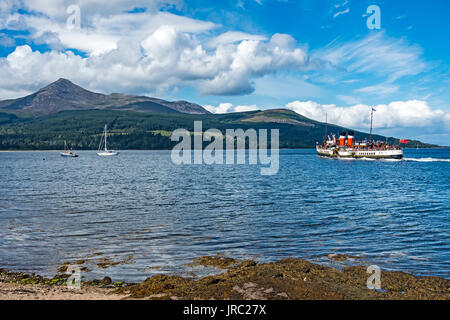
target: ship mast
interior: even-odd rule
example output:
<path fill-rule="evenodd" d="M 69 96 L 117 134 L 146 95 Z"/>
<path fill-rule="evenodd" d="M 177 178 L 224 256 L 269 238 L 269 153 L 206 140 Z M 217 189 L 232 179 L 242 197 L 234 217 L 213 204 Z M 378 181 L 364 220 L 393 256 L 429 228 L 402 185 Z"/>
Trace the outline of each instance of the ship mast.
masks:
<path fill-rule="evenodd" d="M 373 142 L 372 141 L 372 136 L 373 120 L 373 112 L 376 111 L 374 108 L 372 108 L 371 113 L 371 121 L 370 132 L 369 143 Z"/>
<path fill-rule="evenodd" d="M 326 114 L 326 119 L 325 124 L 326 124 L 325 128 L 325 132 L 324 141 L 328 140 L 327 139 L 327 112 Z"/>

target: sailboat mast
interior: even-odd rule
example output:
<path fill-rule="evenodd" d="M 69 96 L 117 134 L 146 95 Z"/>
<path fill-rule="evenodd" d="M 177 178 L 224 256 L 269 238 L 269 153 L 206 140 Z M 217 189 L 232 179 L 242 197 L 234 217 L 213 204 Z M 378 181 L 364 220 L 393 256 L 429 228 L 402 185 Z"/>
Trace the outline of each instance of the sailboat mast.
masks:
<path fill-rule="evenodd" d="M 105 124 L 104 132 L 105 138 L 105 151 L 107 151 L 107 125 Z"/>

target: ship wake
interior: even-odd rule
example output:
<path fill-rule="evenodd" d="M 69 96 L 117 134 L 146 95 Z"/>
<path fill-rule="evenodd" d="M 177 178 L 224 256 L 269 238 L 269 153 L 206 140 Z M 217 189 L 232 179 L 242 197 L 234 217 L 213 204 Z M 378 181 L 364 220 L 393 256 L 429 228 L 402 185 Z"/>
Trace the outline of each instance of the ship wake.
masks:
<path fill-rule="evenodd" d="M 450 162 L 450 159 L 446 158 L 430 158 L 432 157 L 424 158 L 413 158 L 393 159 L 386 159 L 362 158 L 358 158 L 338 157 L 333 158 L 337 160 L 356 161 L 370 161 L 391 162 L 400 162 L 404 161 L 411 162 Z M 318 156 L 321 158 L 326 158 L 331 159 L 328 157 Z"/>
<path fill-rule="evenodd" d="M 426 158 L 404 158 L 403 161 L 421 162 L 450 162 L 450 159 L 442 158 L 433 158 L 430 157 Z"/>

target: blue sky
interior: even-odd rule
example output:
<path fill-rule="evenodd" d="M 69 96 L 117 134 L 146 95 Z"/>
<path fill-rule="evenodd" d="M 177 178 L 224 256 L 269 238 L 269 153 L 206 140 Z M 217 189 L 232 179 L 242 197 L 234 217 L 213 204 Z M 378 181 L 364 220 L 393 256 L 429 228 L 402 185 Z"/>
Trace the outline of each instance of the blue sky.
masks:
<path fill-rule="evenodd" d="M 199 103 L 213 112 L 229 112 L 273 108 L 288 108 L 317 120 L 324 120 L 326 112 L 331 122 L 362 130 L 367 130 L 370 108 L 376 107 L 375 124 L 376 133 L 419 139 L 429 142 L 449 145 L 450 131 L 450 35 L 450 2 L 443 0 L 424 1 L 304 0 L 234 0 L 212 1 L 188 0 L 148 1 L 107 1 L 108 5 L 98 0 L 24 0 L 16 1 L 4 0 L 0 6 L 0 70 L 5 76 L 0 82 L 0 99 L 23 96 L 63 76 L 89 89 L 106 93 L 117 92 L 150 95 L 173 100 L 181 99 Z M 366 12 L 369 5 L 378 5 L 381 16 L 381 29 L 368 29 L 366 22 L 371 15 Z M 80 9 L 80 28 L 68 26 L 67 20 L 73 13 L 66 10 L 72 4 Z"/>

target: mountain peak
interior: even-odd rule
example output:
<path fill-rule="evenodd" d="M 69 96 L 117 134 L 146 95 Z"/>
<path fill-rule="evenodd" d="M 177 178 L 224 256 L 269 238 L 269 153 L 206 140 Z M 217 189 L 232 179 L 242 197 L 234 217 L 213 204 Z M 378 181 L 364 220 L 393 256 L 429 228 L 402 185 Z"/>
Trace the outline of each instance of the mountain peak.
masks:
<path fill-rule="evenodd" d="M 142 96 L 135 96 L 120 94 L 115 94 L 107 95 L 90 91 L 83 88 L 64 78 L 60 78 L 34 93 L 22 98 L 0 101 L 0 109 L 18 114 L 35 115 L 45 115 L 67 110 L 106 109 L 152 112 L 165 112 L 170 113 L 177 112 L 195 114 L 204 114 L 209 112 L 199 105 L 185 101 L 171 102 L 159 99 Z"/>
<path fill-rule="evenodd" d="M 53 83 L 53 84 L 62 85 L 68 85 L 77 86 L 74 83 L 67 79 L 64 78 L 60 78 L 54 82 Z"/>
<path fill-rule="evenodd" d="M 86 90 L 79 86 L 70 81 L 70 80 L 62 78 L 59 78 L 59 79 L 40 89 L 39 91 L 45 91 L 51 89 L 61 89 L 65 90 L 72 89 L 79 89 Z"/>
<path fill-rule="evenodd" d="M 74 84 L 69 80 L 64 78 L 60 78 L 53 83 L 67 83 Z"/>

